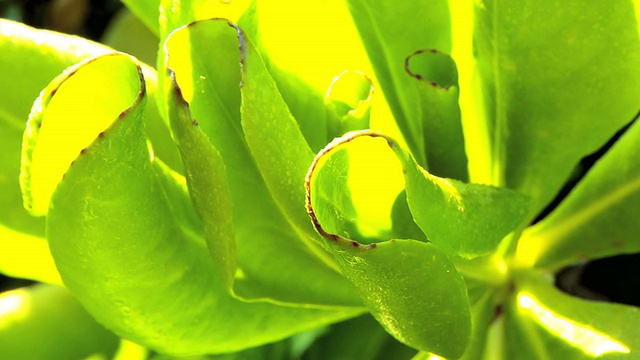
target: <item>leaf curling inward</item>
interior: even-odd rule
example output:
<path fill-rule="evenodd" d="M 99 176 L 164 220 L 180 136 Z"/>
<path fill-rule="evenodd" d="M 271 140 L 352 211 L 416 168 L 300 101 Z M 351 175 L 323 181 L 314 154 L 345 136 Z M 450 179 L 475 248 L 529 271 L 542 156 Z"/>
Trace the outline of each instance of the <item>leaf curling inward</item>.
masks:
<path fill-rule="evenodd" d="M 340 136 L 349 131 L 369 128 L 370 113 L 372 97 L 374 93 L 374 89 L 372 81 L 367 75 L 359 71 L 355 71 L 345 70 L 333 79 L 326 92 L 324 99 L 324 103 L 329 112 L 328 134 L 329 138 Z"/>
<path fill-rule="evenodd" d="M 343 273 L 358 289 L 363 300 L 373 315 L 387 331 L 400 341 L 412 347 L 433 352 L 446 357 L 459 357 L 464 351 L 469 341 L 471 329 L 470 305 L 464 280 L 457 271 L 449 256 L 435 244 L 411 239 L 393 239 L 376 243 L 365 244 L 334 233 L 322 224 L 314 206 L 321 205 L 317 210 L 331 213 L 331 208 L 346 203 L 340 200 L 319 205 L 313 200 L 317 194 L 312 183 L 324 181 L 313 174 L 319 166 L 322 157 L 332 152 L 339 146 L 350 142 L 359 136 L 382 137 L 392 149 L 398 146 L 390 139 L 372 131 L 350 132 L 342 138 L 337 138 L 315 157 L 306 178 L 306 207 L 312 222 L 318 232 L 328 240 L 326 245 L 335 258 Z M 345 153 L 334 151 L 333 156 Z M 341 216 L 339 208 L 334 214 Z M 350 209 L 345 213 L 350 216 Z"/>
<path fill-rule="evenodd" d="M 382 138 L 395 154 L 402 166 L 409 208 L 415 222 L 426 236 L 428 240 L 436 245 L 449 255 L 465 259 L 469 259 L 488 254 L 495 249 L 502 239 L 520 224 L 528 211 L 529 202 L 528 198 L 512 190 L 477 184 L 469 184 L 432 175 L 417 164 L 411 154 L 400 146 L 391 138 L 383 134 L 369 130 L 351 132 L 340 138 L 336 139 L 315 156 L 306 178 L 306 207 L 318 232 L 328 239 L 337 240 L 337 236 L 321 225 L 315 207 L 319 199 L 314 200 L 314 176 L 318 164 L 324 156 L 340 146 L 344 146 L 359 137 Z M 330 208 L 335 207 L 335 203 L 327 204 Z"/>
<path fill-rule="evenodd" d="M 277 93 L 266 94 L 275 89 L 262 84 L 271 82 L 260 61 L 264 54 L 247 41 L 245 70 L 252 71 L 254 75 L 246 76 L 241 90 L 239 36 L 246 37 L 236 26 L 225 19 L 210 19 L 191 23 L 173 32 L 163 45 L 165 66 L 163 79 L 167 110 L 185 163 L 189 169 L 186 173 L 192 197 L 202 198 L 194 202 L 207 228 L 220 228 L 224 221 L 212 219 L 211 214 L 223 211 L 217 202 L 206 200 L 222 195 L 219 188 L 223 181 L 214 180 L 226 174 L 232 202 L 233 237 L 205 235 L 213 249 L 236 246 L 237 270 L 227 266 L 228 290 L 245 301 L 266 301 L 274 303 L 308 307 L 356 307 L 358 312 L 364 310 L 362 303 L 352 284 L 339 274 L 339 269 L 331 255 L 321 247 L 321 240 L 308 220 L 303 204 L 304 196 L 296 196 L 295 210 L 300 211 L 304 232 L 278 205 L 266 181 L 283 181 L 283 169 L 275 179 L 264 177 L 255 161 L 245 137 L 245 130 L 251 134 L 259 152 L 265 152 L 264 146 L 276 151 L 293 149 L 292 156 L 300 155 L 299 148 L 288 143 L 286 137 L 274 140 L 273 131 L 261 132 L 270 113 L 264 109 L 273 110 L 282 114 L 285 105 L 277 102 Z M 313 156 L 313 152 L 302 164 L 302 173 L 293 180 L 302 192 L 304 175 Z M 282 165 L 281 156 L 261 157 L 269 170 Z M 220 257 L 226 251 L 212 251 L 215 261 L 231 264 Z M 241 118 L 241 96 L 244 103 L 245 117 Z M 280 116 L 274 116 L 273 122 L 287 120 Z M 219 166 L 220 170 L 212 171 L 206 170 Z M 318 242 L 310 245 L 311 236 Z M 252 118 L 247 120 L 247 107 Z M 274 127 L 280 133 L 284 127 Z"/>
<path fill-rule="evenodd" d="M 124 117 L 135 108 L 141 105 L 146 97 L 146 90 L 144 78 L 140 65 L 136 59 L 127 54 L 115 52 L 88 59 L 67 69 L 50 83 L 36 100 L 31 110 L 23 138 L 20 180 L 24 206 L 33 215 L 38 216 L 47 215 L 50 199 L 58 184 L 74 161 L 95 139 L 103 137 L 105 133 L 116 120 Z M 130 92 L 111 94 L 109 84 L 128 83 Z"/>
<path fill-rule="evenodd" d="M 419 49 L 405 58 L 405 71 L 411 76 L 418 80 L 426 82 L 435 87 L 442 89 L 447 90 L 451 87 L 458 87 L 458 75 L 455 63 L 450 56 L 436 49 Z"/>

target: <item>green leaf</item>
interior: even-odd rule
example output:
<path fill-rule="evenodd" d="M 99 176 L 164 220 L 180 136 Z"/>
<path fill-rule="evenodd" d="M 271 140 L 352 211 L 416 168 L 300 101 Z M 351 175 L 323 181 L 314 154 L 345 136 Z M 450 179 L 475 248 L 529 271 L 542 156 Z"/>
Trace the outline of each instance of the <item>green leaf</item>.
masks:
<path fill-rule="evenodd" d="M 157 59 L 159 40 L 157 34 L 157 28 L 153 31 L 146 26 L 140 18 L 135 16 L 132 12 L 126 9 L 123 9 L 114 15 L 108 26 L 105 30 L 101 38 L 102 43 L 114 49 L 133 55 L 146 64 L 154 65 Z M 156 5 L 156 11 L 158 10 Z"/>
<path fill-rule="evenodd" d="M 371 243 L 390 238 L 413 238 L 405 236 L 410 232 L 405 229 L 394 232 L 392 214 L 394 201 L 403 188 L 402 169 L 395 155 L 386 147 L 371 137 L 360 137 L 353 141 L 348 134 L 341 138 L 337 138 L 317 155 L 307 179 L 309 187 L 313 189 L 313 206 L 317 211 L 315 215 L 326 231 L 364 243 Z"/>
<path fill-rule="evenodd" d="M 497 313 L 495 288 L 474 279 L 470 279 L 465 273 L 461 272 L 465 278 L 469 295 L 469 300 L 471 305 L 472 327 L 471 340 L 463 355 L 460 360 L 481 360 L 485 351 L 490 324 L 494 321 Z"/>
<path fill-rule="evenodd" d="M 520 1 L 510 2 L 488 0 L 475 3 L 475 44 L 477 61 L 488 116 L 492 159 L 493 184 L 516 189 L 531 197 L 534 202 L 530 216 L 534 216 L 553 199 L 581 158 L 597 150 L 621 127 L 632 120 L 638 110 L 637 90 L 640 86 L 640 42 L 632 0 L 619 0 L 604 2 L 567 1 L 557 2 Z"/>
<path fill-rule="evenodd" d="M 345 71 L 334 78 L 327 90 L 324 103 L 328 109 L 329 115 L 329 138 L 339 137 L 349 131 L 369 129 L 371 101 L 374 90 L 372 81 L 363 73 L 358 71 Z"/>
<path fill-rule="evenodd" d="M 402 163 L 405 175 L 407 202 L 416 223 L 426 235 L 428 240 L 438 245 L 449 254 L 467 258 L 485 255 L 494 250 L 501 240 L 521 223 L 529 208 L 529 200 L 517 192 L 506 189 L 476 184 L 468 184 L 452 179 L 445 179 L 430 174 L 418 166 L 411 155 L 388 138 L 385 138 Z"/>
<path fill-rule="evenodd" d="M 331 138 L 327 131 L 327 118 L 328 114 L 323 99 L 323 93 L 304 81 L 300 77 L 285 66 L 280 65 L 272 59 L 273 51 L 268 51 L 264 39 L 267 32 L 276 28 L 282 27 L 283 22 L 274 22 L 273 16 L 282 16 L 283 6 L 279 6 L 273 3 L 262 3 L 258 7 L 258 1 L 252 1 L 248 9 L 238 21 L 238 25 L 252 42 L 259 53 L 269 73 L 275 82 L 280 93 L 311 149 L 315 151 L 321 149 Z M 287 4 L 287 11 L 296 13 L 297 4 Z M 299 13 L 291 16 L 299 21 Z M 324 2 L 323 7 L 330 7 L 328 3 Z M 310 6 L 314 4 L 308 2 L 304 5 Z M 286 28 L 293 28 L 288 22 Z M 274 13 L 274 9 L 280 9 Z M 296 32 L 302 29 L 296 28 Z M 269 27 L 273 21 L 274 25 Z"/>
<path fill-rule="evenodd" d="M 234 290 L 237 295 L 249 299 L 269 299 L 273 301 L 320 306 L 361 306 L 361 302 L 351 284 L 338 273 L 336 264 L 328 253 L 317 244 L 310 242 L 317 237 L 306 217 L 302 226 L 307 229 L 307 234 L 279 208 L 253 159 L 243 132 L 240 117 L 240 55 L 238 51 L 238 30 L 225 20 L 208 20 L 194 23 L 172 33 L 165 44 L 165 61 L 170 73 L 164 81 L 169 113 L 188 168 L 187 179 L 194 194 L 207 194 L 214 185 L 208 177 L 197 176 L 205 169 L 220 169 L 222 160 L 227 176 L 233 205 L 233 217 L 239 272 L 235 279 Z M 199 206 L 201 217 L 208 207 L 216 207 L 215 203 L 203 201 Z M 297 206 L 304 213 L 304 197 L 298 199 Z M 217 226 L 212 220 L 203 218 L 206 226 Z M 221 161 L 211 149 L 212 145 L 221 156 Z M 253 95 L 249 95 L 245 101 L 253 102 Z M 209 237 L 207 241 L 214 242 L 221 240 Z M 304 183 L 304 174 L 299 185 Z"/>
<path fill-rule="evenodd" d="M 40 91 L 55 77 L 67 67 L 92 56 L 112 52 L 109 48 L 80 38 L 48 31 L 38 30 L 0 18 L 0 50 L 7 55 L 0 58 L 0 65 L 3 70 L 3 79 L 8 84 L 19 84 L 19 86 L 5 86 L 0 89 L 0 142 L 2 149 L 0 153 L 0 186 L 4 189 L 0 193 L 0 206 L 3 210 L 0 214 L 0 271 L 11 276 L 32 279 L 57 284 L 61 282 L 49 253 L 48 246 L 44 237 L 45 227 L 45 219 L 30 216 L 24 208 L 18 179 L 20 171 L 20 154 L 25 123 L 28 117 L 30 107 Z M 147 131 L 154 134 L 152 141 L 156 150 L 156 155 L 166 159 L 169 152 L 160 148 L 160 142 L 156 140 L 163 134 L 160 126 L 148 126 Z M 157 113 L 154 115 L 154 105 L 146 108 L 146 118 L 153 124 L 159 123 Z M 155 71 L 149 68 L 144 68 L 147 78 L 155 76 Z M 149 83 L 151 93 L 155 84 Z M 169 134 L 164 130 L 165 138 Z"/>
<path fill-rule="evenodd" d="M 78 38 L 58 35 L 54 33 L 35 29 L 9 20 L 0 19 L 0 51 L 3 55 L 0 59 L 0 67 L 3 71 L 2 79 L 6 86 L 0 87 L 0 189 L 0 209 L 0 230 L 3 234 L 0 241 L 4 249 L 18 247 L 21 242 L 27 249 L 26 242 L 32 243 L 38 248 L 45 246 L 44 242 L 36 245 L 38 237 L 44 238 L 44 220 L 31 217 L 24 209 L 18 181 L 20 170 L 20 151 L 25 124 L 33 101 L 48 82 L 68 66 L 94 54 L 105 53 L 108 49 L 97 44 Z M 24 276 L 31 278 L 39 277 L 33 270 Z M 23 259 L 28 259 L 27 251 L 21 255 L 15 254 Z M 20 275 L 15 267 L 12 275 Z M 2 263 L 0 269 L 10 265 Z M 24 242 L 19 238 L 24 236 Z M 43 277 L 51 278 L 48 274 Z"/>
<path fill-rule="evenodd" d="M 636 307 L 600 302 L 590 301 L 573 297 L 561 292 L 545 279 L 530 277 L 519 282 L 517 291 L 506 305 L 505 334 L 506 358 L 539 359 L 565 358 L 570 359 L 630 359 L 637 358 L 637 353 L 640 349 L 640 310 Z"/>
<path fill-rule="evenodd" d="M 158 178 L 164 175 L 151 162 L 142 121 L 144 94 L 140 69 L 126 55 L 110 55 L 90 61 L 72 75 L 67 86 L 82 85 L 84 81 L 72 78 L 92 75 L 98 70 L 115 66 L 114 72 L 132 74 L 138 83 L 132 86 L 133 78 L 113 88 L 114 94 L 124 94 L 134 89 L 140 91 L 127 109 L 82 152 L 70 167 L 54 193 L 47 220 L 47 229 L 53 257 L 66 285 L 94 317 L 118 334 L 162 352 L 175 354 L 229 352 L 281 339 L 295 333 L 353 316 L 355 311 L 329 311 L 290 308 L 263 303 L 247 304 L 229 296 L 202 240 L 186 229 L 176 212 L 174 195 L 167 194 L 166 182 Z M 85 89 L 84 95 L 99 94 L 101 90 L 90 87 Z M 55 96 L 69 96 L 79 91 L 57 92 Z"/>
<path fill-rule="evenodd" d="M 516 255 L 523 263 L 549 269 L 556 269 L 583 260 L 600 258 L 625 253 L 636 253 L 640 251 L 640 242 L 637 235 L 640 231 L 640 225 L 637 221 L 640 214 L 637 204 L 640 203 L 640 165 L 637 160 L 640 156 L 640 124 L 636 121 L 605 155 L 600 159 L 560 205 L 542 221 L 524 232 Z"/>
<path fill-rule="evenodd" d="M 352 216 L 352 208 L 339 208 L 348 203 L 348 194 L 343 194 L 340 184 L 339 168 L 348 166 L 345 149 L 361 136 L 381 136 L 370 132 L 356 132 L 337 139 L 317 155 L 307 175 L 307 208 L 316 229 L 324 236 L 344 274 L 357 288 L 373 316 L 396 338 L 407 345 L 446 356 L 457 357 L 463 353 L 469 340 L 471 324 L 467 291 L 463 278 L 456 270 L 450 258 L 434 244 L 411 240 L 392 240 L 366 245 L 339 235 L 341 225 Z"/>
<path fill-rule="evenodd" d="M 111 61 L 98 61 L 105 58 L 92 58 L 69 69 L 53 80 L 43 91 L 34 104 L 25 132 L 22 153 L 22 166 L 20 178 L 25 208 L 35 215 L 46 215 L 52 193 L 74 159 L 116 118 L 125 111 L 139 94 L 144 92 L 144 84 L 140 85 L 137 67 L 122 66 L 131 62 L 131 58 L 113 53 Z M 123 83 L 123 93 L 113 93 L 112 89 Z M 72 76 L 82 68 L 83 76 Z M 83 66 L 97 61 L 99 66 Z M 100 87 L 93 86 L 97 82 L 102 83 Z"/>
<path fill-rule="evenodd" d="M 156 35 L 160 33 L 159 22 L 160 10 L 160 6 L 161 0 L 123 0 L 122 2 L 147 26 L 149 30 L 156 34 Z"/>
<path fill-rule="evenodd" d="M 39 284 L 33 286 L 0 293 L 0 353 L 4 357 L 10 359 L 30 359 L 34 360 L 61 359 L 83 359 L 93 355 L 102 358 L 111 358 L 117 350 L 119 339 L 114 334 L 106 330 L 100 325 L 85 311 L 77 300 L 63 287 Z M 73 344 L 73 346 L 61 346 L 61 344 Z"/>
<path fill-rule="evenodd" d="M 414 85 L 417 91 L 423 126 L 422 133 L 426 147 L 426 156 L 430 173 L 443 177 L 454 178 L 463 181 L 468 181 L 467 159 L 458 102 L 458 79 L 456 65 L 450 56 L 436 50 L 419 50 L 406 58 L 405 69 L 414 79 Z"/>
<path fill-rule="evenodd" d="M 0 88 L 0 188 L 0 206 L 3 210 L 0 214 L 0 271 L 8 275 L 57 284 L 62 283 L 51 258 L 45 236 L 45 219 L 30 216 L 23 206 L 23 201 L 18 180 L 20 172 L 20 154 L 25 124 L 32 104 L 41 89 L 64 69 L 73 64 L 96 54 L 101 54 L 111 51 L 104 46 L 76 37 L 31 28 L 22 24 L 0 19 L 0 50 L 5 56 L 0 57 L 0 66 L 3 70 L 3 81 L 7 84 L 19 84 L 19 86 L 4 86 Z"/>
<path fill-rule="evenodd" d="M 155 0 L 155 3 L 160 5 L 159 9 L 160 15 L 159 20 L 160 34 L 159 38 L 164 41 L 169 34 L 174 30 L 195 21 L 216 18 L 223 18 L 236 23 L 250 5 L 252 0 L 217 1 L 201 0 L 176 1 L 172 0 Z"/>
<path fill-rule="evenodd" d="M 15 86 L 4 86 L 0 88 L 3 116 L 16 125 L 23 127 L 33 101 L 44 87 L 65 68 L 89 57 L 113 51 L 104 46 L 81 38 L 43 30 L 37 30 L 23 24 L 0 18 L 0 49 L 4 55 L 0 59 L 0 64 L 3 70 L 3 80 L 8 84 L 15 84 Z"/>
<path fill-rule="evenodd" d="M 415 222 L 407 203 L 406 192 L 404 189 L 397 197 L 394 202 L 391 214 L 392 220 L 392 232 L 396 238 L 409 238 L 427 242 L 428 240 L 420 228 Z"/>
<path fill-rule="evenodd" d="M 322 334 L 304 354 L 303 359 L 308 360 L 341 359 L 377 360 L 390 359 L 409 359 L 416 351 L 400 343 L 388 334 L 376 321 L 373 317 L 368 314 L 333 325 Z"/>
<path fill-rule="evenodd" d="M 304 179 L 309 165 L 313 159 L 313 153 L 301 132 L 297 123 L 290 113 L 266 67 L 251 41 L 240 34 L 240 59 L 242 66 L 241 91 L 242 98 L 241 109 L 242 126 L 248 146 L 263 177 L 275 200 L 292 224 L 306 233 L 315 235 L 301 201 L 304 197 Z"/>
<path fill-rule="evenodd" d="M 334 254 L 346 277 L 356 285 L 373 316 L 398 340 L 412 347 L 433 352 L 444 357 L 458 357 L 463 353 L 469 341 L 471 326 L 468 300 L 463 278 L 457 273 L 453 264 L 445 254 L 434 245 L 413 240 L 393 240 L 365 246 L 342 238 L 337 238 L 331 244 Z"/>
<path fill-rule="evenodd" d="M 28 279 L 51 284 L 61 285 L 62 281 L 58 273 L 50 253 L 48 243 L 44 237 L 31 235 L 0 225 L 0 273 L 12 277 Z M 41 230 L 44 234 L 44 223 Z"/>
<path fill-rule="evenodd" d="M 385 144 L 392 149 L 402 165 L 406 187 L 407 202 L 415 222 L 430 241 L 437 245 L 448 254 L 465 258 L 471 258 L 490 253 L 509 232 L 515 229 L 527 213 L 529 202 L 527 198 L 511 190 L 476 184 L 466 184 L 456 180 L 440 178 L 430 174 L 416 164 L 412 156 L 389 137 L 372 131 L 351 132 L 332 143 L 319 154 L 316 161 L 338 147 L 356 141 L 360 137 L 380 138 L 379 144 Z"/>
<path fill-rule="evenodd" d="M 397 123 L 409 147 L 419 164 L 426 167 L 429 162 L 427 150 L 432 146 L 423 136 L 430 131 L 430 126 L 436 121 L 446 128 L 451 127 L 451 134 L 460 129 L 460 121 L 444 124 L 448 119 L 430 119 L 430 112 L 424 113 L 420 103 L 425 99 L 434 95 L 431 90 L 429 95 L 424 93 L 424 85 L 414 79 L 407 70 L 405 64 L 406 58 L 417 51 L 425 49 L 435 49 L 444 53 L 450 53 L 451 49 L 450 18 L 447 0 L 432 1 L 418 5 L 412 2 L 399 4 L 393 1 L 348 0 L 347 4 L 364 44 L 377 77 Z M 455 153 L 464 152 L 459 143 L 449 144 Z M 444 159 L 432 159 L 435 161 L 444 161 Z M 438 149 L 439 145 L 433 144 L 434 148 Z M 466 167 L 460 169 L 466 173 Z M 436 80 L 427 78 L 428 82 Z M 437 174 L 445 176 L 450 174 Z"/>

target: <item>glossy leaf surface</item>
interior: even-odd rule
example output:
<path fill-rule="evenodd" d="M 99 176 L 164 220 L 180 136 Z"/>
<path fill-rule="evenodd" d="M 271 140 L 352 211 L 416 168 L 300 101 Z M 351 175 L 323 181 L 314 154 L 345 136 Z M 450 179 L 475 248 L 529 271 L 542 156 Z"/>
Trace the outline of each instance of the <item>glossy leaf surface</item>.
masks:
<path fill-rule="evenodd" d="M 24 25 L 4 19 L 0 19 L 0 61 L 2 72 L 2 82 L 8 85 L 0 87 L 0 189 L 0 263 L 0 270 L 5 274 L 59 284 L 59 278 L 49 254 L 45 238 L 45 219 L 31 217 L 23 207 L 19 181 L 22 134 L 33 101 L 45 86 L 66 67 L 93 55 L 106 52 L 107 48 L 80 38 L 61 35 L 34 29 Z M 33 266 L 32 261 L 37 262 L 38 266 Z"/>
<path fill-rule="evenodd" d="M 55 191 L 47 220 L 47 228 L 53 256 L 65 283 L 93 316 L 120 335 L 135 340 L 160 351 L 177 354 L 230 351 L 282 338 L 299 331 L 344 318 L 350 314 L 344 312 L 296 309 L 266 304 L 246 304 L 227 295 L 219 274 L 210 258 L 204 242 L 173 212 L 177 210 L 174 195 L 169 194 L 163 174 L 150 160 L 141 118 L 144 90 L 126 110 L 74 161 Z M 98 58 L 85 66 L 113 66 L 113 59 L 129 57 L 120 54 Z M 134 63 L 116 61 L 118 65 L 137 69 Z M 254 321 L 228 321 L 237 316 Z M 83 76 L 84 67 L 72 76 Z M 141 79 L 139 69 L 136 78 L 139 83 Z M 234 331 L 229 325 L 238 326 Z"/>
<path fill-rule="evenodd" d="M 206 216 L 206 207 L 217 207 L 214 203 L 195 199 L 207 195 L 216 184 L 208 177 L 197 176 L 204 168 L 222 167 L 227 174 L 232 201 L 234 232 L 239 268 L 234 287 L 235 294 L 248 299 L 266 298 L 270 300 L 314 306 L 361 306 L 360 301 L 351 285 L 336 270 L 336 265 L 327 253 L 316 244 L 311 243 L 311 234 L 302 233 L 302 226 L 313 232 L 307 219 L 301 226 L 280 209 L 252 157 L 240 120 L 240 55 L 238 51 L 238 30 L 224 20 L 210 20 L 191 24 L 173 33 L 165 45 L 166 63 L 172 74 L 172 78 L 165 79 L 169 110 L 188 170 L 187 175 L 194 199 L 198 203 L 201 216 Z M 261 99 L 250 93 L 242 100 L 258 110 L 262 106 Z M 261 87 L 260 79 L 248 78 L 244 86 Z M 209 150 L 212 145 L 220 152 L 221 160 Z M 304 196 L 297 201 L 304 215 Z M 217 226 L 215 221 L 205 220 L 205 226 Z M 216 242 L 222 240 L 210 236 L 207 241 Z M 331 292 L 323 291 L 328 285 L 332 288 Z M 206 46 L 213 42 L 218 46 Z M 264 140 L 269 145 L 277 146 L 268 141 Z"/>
<path fill-rule="evenodd" d="M 487 254 L 494 249 L 502 238 L 515 228 L 524 217 L 528 209 L 528 200 L 517 192 L 478 184 L 467 184 L 451 179 L 443 179 L 430 174 L 417 165 L 410 154 L 387 136 L 375 132 L 363 131 L 350 133 L 335 141 L 322 151 L 319 156 L 324 156 L 341 146 L 348 147 L 349 142 L 358 141 L 358 137 L 380 138 L 380 144 L 385 143 L 396 155 L 402 166 L 405 181 L 407 202 L 414 220 L 428 239 L 449 254 L 465 258 L 470 258 Z M 333 177 L 341 176 L 335 173 Z"/>
<path fill-rule="evenodd" d="M 422 133 L 422 125 L 417 121 L 419 117 L 416 94 L 411 86 L 406 86 L 411 80 L 404 67 L 406 57 L 421 49 L 436 49 L 446 52 L 451 50 L 451 40 L 449 32 L 448 6 L 446 1 L 435 1 L 424 7 L 418 8 L 405 4 L 398 4 L 391 1 L 376 2 L 364 0 L 349 0 L 347 4 L 380 83 L 398 124 L 412 151 L 420 157 L 419 161 L 424 165 L 424 145 L 418 135 Z M 402 19 L 413 26 L 397 26 L 396 19 Z"/>
<path fill-rule="evenodd" d="M 488 116 L 492 155 L 493 184 L 518 189 L 533 199 L 532 217 L 541 210 L 557 193 L 581 158 L 597 150 L 621 127 L 632 120 L 638 111 L 637 90 L 640 86 L 640 43 L 632 0 L 601 2 L 570 1 L 541 3 L 534 1 L 507 2 L 495 0 L 478 1 L 475 6 L 475 43 L 478 68 L 484 94 L 484 102 Z"/>
<path fill-rule="evenodd" d="M 524 261 L 538 267 L 555 269 L 586 259 L 595 259 L 625 253 L 634 253 L 640 251 L 640 241 L 637 235 L 640 231 L 640 226 L 637 221 L 640 214 L 637 204 L 640 203 L 640 166 L 637 160 L 640 156 L 640 125 L 637 121 L 595 165 L 557 209 L 540 223 L 524 232 L 517 255 Z"/>
<path fill-rule="evenodd" d="M 423 129 L 423 137 L 425 144 L 425 152 L 429 172 L 440 177 L 452 178 L 462 181 L 468 181 L 467 159 L 458 102 L 459 92 L 457 69 L 453 59 L 448 55 L 437 50 L 424 50 L 420 49 L 405 58 L 405 69 L 412 78 L 412 84 L 415 88 L 418 95 L 418 101 Z"/>
<path fill-rule="evenodd" d="M 316 228 L 325 238 L 343 273 L 356 286 L 373 316 L 398 340 L 415 348 L 427 350 L 445 356 L 455 357 L 461 355 L 469 340 L 471 324 L 466 287 L 463 278 L 459 275 L 449 257 L 434 244 L 411 240 L 392 240 L 366 245 L 339 235 L 338 231 L 345 220 L 353 216 L 353 209 L 341 207 L 349 203 L 349 196 L 340 185 L 335 186 L 335 180 L 345 176 L 338 171 L 348 166 L 346 153 L 340 146 L 348 147 L 351 142 L 357 141 L 357 136 L 377 136 L 366 132 L 359 132 L 337 139 L 317 155 L 307 175 L 307 208 Z"/>

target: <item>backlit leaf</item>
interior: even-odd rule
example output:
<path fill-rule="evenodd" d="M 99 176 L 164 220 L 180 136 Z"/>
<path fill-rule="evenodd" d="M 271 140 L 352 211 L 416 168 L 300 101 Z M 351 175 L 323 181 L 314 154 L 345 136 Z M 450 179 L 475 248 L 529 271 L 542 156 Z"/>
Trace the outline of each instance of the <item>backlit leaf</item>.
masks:
<path fill-rule="evenodd" d="M 224 168 L 227 174 L 232 202 L 237 261 L 240 271 L 235 278 L 234 289 L 237 295 L 245 298 L 304 304 L 308 306 L 362 306 L 353 288 L 338 272 L 336 264 L 328 253 L 312 240 L 317 237 L 304 213 L 304 197 L 299 198 L 296 205 L 290 203 L 291 211 L 305 215 L 303 223 L 295 222 L 291 215 L 281 210 L 252 156 L 240 120 L 241 82 L 238 30 L 225 20 L 209 20 L 191 24 L 171 34 L 165 45 L 165 62 L 172 75 L 165 80 L 167 101 L 177 137 L 191 172 L 186 171 L 193 197 L 206 196 L 216 185 L 210 176 L 197 176 L 204 168 Z M 261 99 L 250 92 L 242 100 L 263 115 Z M 204 217 L 207 207 L 217 207 L 214 202 L 196 200 Z M 262 87 L 258 79 L 250 78 L 244 86 Z M 270 146 L 278 147 L 268 138 L 254 140 L 259 149 L 262 140 Z M 209 150 L 212 144 L 223 159 Z M 210 219 L 205 221 L 206 226 L 218 226 Z M 210 236 L 207 241 L 216 242 L 222 240 Z M 276 180 L 295 181 L 281 176 Z M 287 164 L 262 164 L 279 167 Z M 298 187 L 303 187 L 304 173 Z M 333 288 L 331 292 L 324 291 L 328 287 Z"/>
<path fill-rule="evenodd" d="M 637 90 L 640 86 L 640 40 L 631 0 L 593 2 L 576 0 L 557 2 L 483 0 L 475 2 L 475 30 L 474 43 L 488 121 L 492 159 L 493 184 L 516 189 L 531 197 L 534 202 L 530 216 L 534 216 L 553 199 L 581 158 L 597 150 L 618 130 L 633 119 L 639 108 Z"/>

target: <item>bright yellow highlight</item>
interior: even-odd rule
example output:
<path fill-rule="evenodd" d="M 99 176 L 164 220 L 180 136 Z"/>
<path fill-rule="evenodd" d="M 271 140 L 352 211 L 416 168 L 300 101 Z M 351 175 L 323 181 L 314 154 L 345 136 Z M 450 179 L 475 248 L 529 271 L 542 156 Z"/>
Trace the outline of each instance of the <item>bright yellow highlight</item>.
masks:
<path fill-rule="evenodd" d="M 550 330 L 550 331 L 591 356 L 598 356 L 610 353 L 630 353 L 630 349 L 621 343 L 610 337 L 594 330 L 585 325 L 579 324 L 556 314 L 542 305 L 535 299 L 531 296 L 525 293 L 520 293 L 517 297 L 520 308 L 530 313 L 539 324 Z"/>
<path fill-rule="evenodd" d="M 34 215 L 43 215 L 47 213 L 50 199 L 58 184 L 74 159 L 117 119 L 121 112 L 132 106 L 140 90 L 138 70 L 129 56 L 120 54 L 97 58 L 84 63 L 79 68 L 74 68 L 54 81 L 61 82 L 58 87 L 47 88 L 30 115 L 30 125 L 27 129 L 25 147 L 32 150 L 31 159 L 23 159 L 23 181 L 26 206 L 31 208 Z M 46 98 L 53 90 L 55 93 L 48 104 Z M 34 126 L 33 121 L 42 121 L 40 129 Z"/>
<path fill-rule="evenodd" d="M 363 233 L 374 235 L 391 228 L 390 211 L 397 195 L 402 189 L 404 185 L 404 179 L 402 173 L 402 168 L 399 161 L 384 139 L 364 136 L 356 138 L 349 143 L 349 186 L 354 204 L 358 212 L 360 229 Z"/>
<path fill-rule="evenodd" d="M 25 289 L 19 289 L 10 291 L 0 294 L 0 330 L 6 327 L 11 327 L 14 323 L 18 322 L 27 317 L 28 312 L 31 306 L 30 301 L 30 295 Z"/>
<path fill-rule="evenodd" d="M 575 211 L 566 216 L 564 214 L 557 216 L 553 213 L 550 218 L 529 229 L 524 232 L 519 246 L 517 255 L 520 261 L 526 266 L 532 266 L 536 260 L 541 258 L 546 254 L 552 253 L 557 248 L 552 244 L 563 244 L 563 240 L 574 232 L 587 224 L 591 221 L 623 201 L 640 189 L 640 179 L 636 179 L 607 193 L 583 207 L 579 211 Z M 556 220 L 562 218 L 561 222 Z"/>
<path fill-rule="evenodd" d="M 261 38 L 271 58 L 279 67 L 297 75 L 323 94 L 335 76 L 346 70 L 359 70 L 370 76 L 373 72 L 367 58 L 364 48 L 344 2 L 339 0 L 310 0 L 306 1 L 286 0 L 271 0 L 268 6 L 258 6 Z"/>
<path fill-rule="evenodd" d="M 52 259 L 46 239 L 16 231 L 6 227 L 0 226 L 0 239 L 12 239 L 12 241 L 0 241 L 0 272 L 10 276 L 35 280 L 42 282 L 61 285 L 62 281 Z"/>
<path fill-rule="evenodd" d="M 5 316 L 9 314 L 19 310 L 23 302 L 23 298 L 18 294 L 14 291 L 12 291 L 0 296 L 0 317 Z"/>
<path fill-rule="evenodd" d="M 142 346 L 127 340 L 121 339 L 119 348 L 113 359 L 114 360 L 143 360 L 147 359 L 148 355 L 148 350 Z"/>
<path fill-rule="evenodd" d="M 194 13 L 197 14 L 197 20 L 200 20 L 212 18 L 224 18 L 236 23 L 252 2 L 249 0 L 222 0 L 212 1 L 206 0 L 208 1 L 194 1 L 192 6 L 194 7 Z"/>

